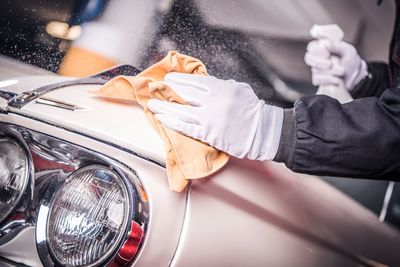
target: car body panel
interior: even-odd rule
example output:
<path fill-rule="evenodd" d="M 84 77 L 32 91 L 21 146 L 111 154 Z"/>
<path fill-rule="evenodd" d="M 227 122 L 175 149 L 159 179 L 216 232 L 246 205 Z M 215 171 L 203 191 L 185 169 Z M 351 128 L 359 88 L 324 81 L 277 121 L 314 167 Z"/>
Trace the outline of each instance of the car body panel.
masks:
<path fill-rule="evenodd" d="M 374 262 L 394 266 L 400 262 L 400 257 L 396 251 L 400 245 L 400 236 L 397 231 L 379 222 L 375 215 L 332 187 L 316 177 L 296 174 L 290 171 L 284 165 L 271 162 L 266 164 L 252 161 L 232 159 L 224 171 L 207 180 L 191 184 L 189 203 L 189 219 L 184 228 L 186 233 L 182 235 L 180 257 L 175 266 L 352 266 L 368 262 Z"/>
<path fill-rule="evenodd" d="M 301 176 L 290 171 L 281 164 L 232 159 L 225 168 L 209 178 L 193 181 L 186 192 L 179 193 L 170 191 L 168 187 L 163 146 L 160 138 L 145 117 L 140 106 L 134 103 L 115 103 L 104 101 L 90 93 L 99 86 L 86 85 L 67 87 L 48 93 L 46 97 L 85 107 L 85 111 L 71 111 L 56 107 L 32 102 L 19 109 L 9 108 L 0 115 L 0 121 L 17 125 L 55 137 L 109 156 L 135 170 L 142 182 L 148 196 L 150 208 L 150 220 L 146 239 L 133 266 L 322 266 L 344 266 L 373 263 L 391 265 L 399 265 L 400 257 L 396 250 L 400 245 L 399 232 L 380 222 L 374 214 L 316 177 Z M 0 251 L 6 256 L 7 251 Z"/>
<path fill-rule="evenodd" d="M 27 75 L 33 76 L 34 75 L 46 75 L 47 77 L 52 76 L 57 76 L 53 73 L 45 70 L 28 64 L 25 64 L 16 60 L 12 58 L 1 55 L 0 56 L 0 80 L 10 79 L 11 78 L 15 77 L 19 77 Z"/>

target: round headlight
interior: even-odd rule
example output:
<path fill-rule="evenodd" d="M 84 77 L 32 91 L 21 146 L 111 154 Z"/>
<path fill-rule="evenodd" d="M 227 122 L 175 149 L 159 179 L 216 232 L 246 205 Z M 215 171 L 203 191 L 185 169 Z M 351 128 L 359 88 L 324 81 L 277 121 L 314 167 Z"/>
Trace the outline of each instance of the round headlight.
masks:
<path fill-rule="evenodd" d="M 27 155 L 22 147 L 16 142 L 8 138 L 0 138 L 0 223 L 12 212 L 19 202 L 27 186 L 29 178 L 29 167 Z"/>
<path fill-rule="evenodd" d="M 121 245 L 122 239 L 126 237 L 129 219 L 129 198 L 127 186 L 118 174 L 103 166 L 89 166 L 76 171 L 69 176 L 57 190 L 51 199 L 47 217 L 46 239 L 52 259 L 64 266 L 97 266 L 103 264 L 115 254 Z"/>

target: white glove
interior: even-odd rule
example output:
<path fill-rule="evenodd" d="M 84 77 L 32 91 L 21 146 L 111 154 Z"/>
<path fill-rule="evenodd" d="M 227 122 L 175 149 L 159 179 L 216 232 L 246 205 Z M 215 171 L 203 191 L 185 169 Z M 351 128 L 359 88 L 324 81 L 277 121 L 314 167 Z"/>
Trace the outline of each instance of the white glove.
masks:
<path fill-rule="evenodd" d="M 148 107 L 155 115 L 158 120 L 166 127 L 204 142 L 235 157 L 262 160 L 272 160 L 277 153 L 283 122 L 283 108 L 268 105 L 257 97 L 249 85 L 231 80 L 223 80 L 210 76 L 176 73 L 170 73 L 165 76 L 164 82 L 189 104 L 185 105 L 153 99 L 148 102 Z"/>
<path fill-rule="evenodd" d="M 317 86 L 324 85 L 338 85 L 341 79 L 343 79 L 346 88 L 350 91 L 363 79 L 368 75 L 367 66 L 364 60 L 362 60 L 357 52 L 356 48 L 352 45 L 343 41 L 339 42 L 334 42 L 327 40 L 314 40 L 309 43 L 307 47 L 307 51 L 305 55 L 305 61 L 312 69 L 312 83 Z M 338 65 L 331 60 L 331 56 L 336 56 L 340 59 Z"/>

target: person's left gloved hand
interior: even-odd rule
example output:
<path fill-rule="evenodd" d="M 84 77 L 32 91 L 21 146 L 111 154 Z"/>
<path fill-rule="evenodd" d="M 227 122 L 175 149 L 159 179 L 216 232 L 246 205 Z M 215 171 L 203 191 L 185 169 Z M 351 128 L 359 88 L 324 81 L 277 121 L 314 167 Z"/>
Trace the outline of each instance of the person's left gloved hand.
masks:
<path fill-rule="evenodd" d="M 355 47 L 352 45 L 343 41 L 338 42 L 334 42 L 327 40 L 312 40 L 307 46 L 307 50 L 304 57 L 305 63 L 311 67 L 312 75 L 312 81 L 313 85 L 337 85 L 342 79 L 348 91 L 350 91 L 356 87 L 356 85 L 368 75 L 367 64 L 359 55 Z M 338 57 L 339 61 L 335 63 L 332 59 L 332 55 Z"/>
<path fill-rule="evenodd" d="M 262 160 L 272 160 L 277 153 L 283 122 L 283 108 L 268 105 L 257 97 L 249 85 L 231 80 L 223 80 L 210 76 L 176 73 L 168 73 L 163 81 L 189 104 L 185 105 L 153 99 L 148 102 L 148 108 L 154 113 L 156 118 L 166 127 L 204 142 L 235 157 Z"/>

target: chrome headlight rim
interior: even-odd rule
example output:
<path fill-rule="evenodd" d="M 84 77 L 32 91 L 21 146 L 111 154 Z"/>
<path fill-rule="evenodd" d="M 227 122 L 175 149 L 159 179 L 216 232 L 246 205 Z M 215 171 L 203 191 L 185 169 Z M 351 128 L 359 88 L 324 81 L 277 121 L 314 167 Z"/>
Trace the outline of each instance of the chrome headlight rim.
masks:
<path fill-rule="evenodd" d="M 111 165 L 108 166 L 94 163 L 81 167 L 70 174 L 65 178 L 60 178 L 54 181 L 49 187 L 47 192 L 42 200 L 37 217 L 36 228 L 36 242 L 38 253 L 42 262 L 46 266 L 65 266 L 60 262 L 58 261 L 56 256 L 54 255 L 48 240 L 48 219 L 50 215 L 54 197 L 59 189 L 70 176 L 81 171 L 93 169 L 101 169 L 109 171 L 115 174 L 122 182 L 126 191 L 127 205 L 125 213 L 126 215 L 124 219 L 122 230 L 118 237 L 117 241 L 114 246 L 110 247 L 105 254 L 94 262 L 83 266 L 95 266 L 104 265 L 111 262 L 117 255 L 120 249 L 126 241 L 131 228 L 131 222 L 135 216 L 135 210 L 136 200 L 134 186 L 130 180 L 117 168 Z"/>
<path fill-rule="evenodd" d="M 5 141 L 13 143 L 17 147 L 22 151 L 23 155 L 25 155 L 25 168 L 23 184 L 18 196 L 6 213 L 0 219 L 0 225 L 2 225 L 22 202 L 26 193 L 28 193 L 32 181 L 33 173 L 33 165 L 32 160 L 30 154 L 22 141 L 18 138 L 10 134 L 0 135 L 0 142 Z"/>

